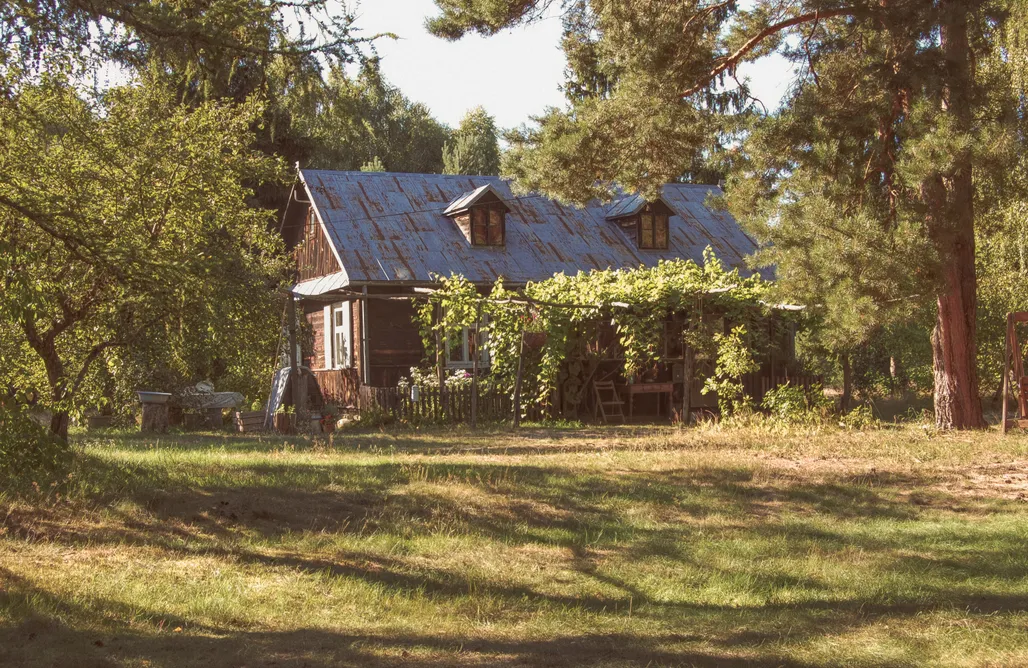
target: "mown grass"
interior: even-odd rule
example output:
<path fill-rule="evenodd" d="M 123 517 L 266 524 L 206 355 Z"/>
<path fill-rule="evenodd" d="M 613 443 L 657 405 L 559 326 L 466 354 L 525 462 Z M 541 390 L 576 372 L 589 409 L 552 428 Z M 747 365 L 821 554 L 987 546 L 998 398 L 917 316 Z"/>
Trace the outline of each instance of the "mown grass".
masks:
<path fill-rule="evenodd" d="M 384 432 L 338 435 L 332 447 L 299 439 L 215 435 L 78 437 L 76 467 L 68 484 L 30 497 L 0 494 L 0 665 L 69 666 L 587 665 L 592 666 L 1003 666 L 1028 664 L 1028 438 L 983 433 L 947 435 L 911 428 L 867 432 L 705 428 L 685 431 L 594 429 L 573 430 Z"/>

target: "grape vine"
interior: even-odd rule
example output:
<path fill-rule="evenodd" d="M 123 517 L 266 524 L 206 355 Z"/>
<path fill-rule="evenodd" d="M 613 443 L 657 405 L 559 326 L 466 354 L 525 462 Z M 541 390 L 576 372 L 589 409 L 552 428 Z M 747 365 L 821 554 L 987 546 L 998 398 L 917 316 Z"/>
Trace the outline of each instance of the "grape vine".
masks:
<path fill-rule="evenodd" d="M 744 403 L 738 377 L 756 367 L 757 352 L 766 341 L 766 322 L 771 284 L 757 275 L 743 277 L 737 269 L 727 270 L 708 247 L 702 266 L 690 260 L 663 261 L 653 267 L 559 274 L 543 281 L 529 283 L 520 291 L 511 290 L 500 278 L 486 295 L 461 276 L 440 277 L 435 292 L 418 304 L 417 317 L 428 358 L 434 364 L 437 343 L 479 322 L 488 333 L 489 379 L 501 391 L 512 393 L 525 333 L 538 333 L 537 344 L 527 348 L 523 378 L 522 401 L 548 403 L 558 385 L 573 403 L 586 388 L 581 369 L 591 354 L 596 357 L 595 342 L 600 327 L 610 323 L 616 338 L 618 359 L 623 359 L 622 371 L 627 378 L 662 359 L 666 321 L 676 313 L 684 319 L 683 344 L 696 354 L 717 362 L 713 376 L 707 380 L 704 391 L 718 391 L 723 410 L 733 410 Z"/>

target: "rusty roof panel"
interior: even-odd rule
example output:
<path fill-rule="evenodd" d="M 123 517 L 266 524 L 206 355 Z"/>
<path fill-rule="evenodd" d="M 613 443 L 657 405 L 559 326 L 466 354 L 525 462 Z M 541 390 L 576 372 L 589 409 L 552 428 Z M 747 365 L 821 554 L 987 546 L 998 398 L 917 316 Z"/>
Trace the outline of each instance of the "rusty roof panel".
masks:
<path fill-rule="evenodd" d="M 350 284 L 392 281 L 430 282 L 433 275 L 461 274 L 473 282 L 491 283 L 500 275 L 515 283 L 542 280 L 562 271 L 569 275 L 585 270 L 655 265 L 659 259 L 687 258 L 701 263 L 703 249 L 710 244 L 727 265 L 744 268 L 744 257 L 756 250 L 756 245 L 727 213 L 710 211 L 704 204 L 708 194 L 720 195 L 717 187 L 679 184 L 664 185 L 661 199 L 677 214 L 671 216 L 668 250 L 642 250 L 607 217 L 609 208 L 596 201 L 583 208 L 567 206 L 538 195 L 514 196 L 507 183 L 496 177 L 302 170 L 300 174 L 312 203 L 340 257 Z M 477 189 L 491 190 L 511 208 L 506 217 L 506 247 L 472 247 L 451 219 L 442 214 L 448 204 Z"/>

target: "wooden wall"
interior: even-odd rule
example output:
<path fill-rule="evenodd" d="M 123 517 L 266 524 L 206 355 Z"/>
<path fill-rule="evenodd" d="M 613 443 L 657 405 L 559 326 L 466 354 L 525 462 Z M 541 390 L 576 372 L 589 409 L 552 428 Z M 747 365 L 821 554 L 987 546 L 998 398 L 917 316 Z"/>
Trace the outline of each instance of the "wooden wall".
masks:
<path fill-rule="evenodd" d="M 308 210 L 303 241 L 293 250 L 300 281 L 307 280 L 331 274 L 340 270 L 338 262 L 335 257 L 329 242 L 313 210 L 309 208 Z"/>
<path fill-rule="evenodd" d="M 401 377 L 409 375 L 410 368 L 421 365 L 424 357 L 424 351 L 417 325 L 414 321 L 415 307 L 409 300 L 369 300 L 366 307 L 368 322 L 367 330 L 369 358 L 369 384 L 375 386 L 394 386 Z"/>
<path fill-rule="evenodd" d="M 327 367 L 327 361 L 325 356 L 324 319 L 323 310 L 319 309 L 305 313 L 305 315 L 312 328 L 314 337 L 312 350 L 313 354 L 312 365 L 312 369 L 323 369 Z"/>
<path fill-rule="evenodd" d="M 334 404 L 342 408 L 357 406 L 359 388 L 361 384 L 357 369 L 350 369 L 324 370 L 315 370 L 314 372 L 326 403 Z"/>

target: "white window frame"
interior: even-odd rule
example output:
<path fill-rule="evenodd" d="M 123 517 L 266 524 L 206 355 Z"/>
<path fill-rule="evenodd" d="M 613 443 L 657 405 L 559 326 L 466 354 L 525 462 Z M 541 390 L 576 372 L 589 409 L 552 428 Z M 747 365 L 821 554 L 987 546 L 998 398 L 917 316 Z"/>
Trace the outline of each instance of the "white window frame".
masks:
<path fill-rule="evenodd" d="M 338 302 L 325 307 L 325 329 L 324 333 L 325 365 L 326 369 L 343 369 L 352 367 L 352 340 L 353 336 L 352 319 L 352 310 L 350 302 Z"/>
<path fill-rule="evenodd" d="M 470 334 L 478 328 L 475 324 L 461 329 L 461 360 L 452 360 L 451 338 L 446 336 L 445 347 L 445 353 L 446 367 L 456 369 L 474 369 L 474 361 L 471 356 L 468 343 L 470 338 Z M 488 344 L 489 330 L 487 320 L 483 316 L 481 334 L 479 338 L 480 353 L 479 360 L 479 368 L 489 367 L 490 362 Z"/>

